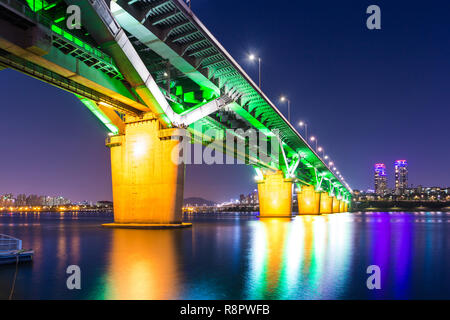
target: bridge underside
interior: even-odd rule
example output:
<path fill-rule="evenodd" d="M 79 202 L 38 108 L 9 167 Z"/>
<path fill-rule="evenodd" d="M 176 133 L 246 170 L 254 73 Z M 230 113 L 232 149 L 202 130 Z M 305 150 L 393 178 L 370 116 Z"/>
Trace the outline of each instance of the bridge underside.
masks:
<path fill-rule="evenodd" d="M 292 191 L 297 190 L 300 215 L 343 212 L 348 209 L 350 194 L 346 186 L 318 156 L 271 102 L 181 0 L 112 1 L 108 0 L 0 0 L 0 68 L 11 68 L 72 93 L 103 123 L 110 133 L 107 143 L 111 150 L 111 159 L 115 223 L 107 226 L 136 227 L 184 227 L 181 210 L 183 200 L 184 164 L 176 164 L 170 156 L 179 149 L 183 133 L 178 129 L 187 129 L 194 142 L 208 145 L 213 139 L 204 132 L 212 128 L 222 135 L 228 130 L 256 130 L 262 132 L 270 139 L 276 139 L 280 144 L 277 154 L 253 157 L 250 153 L 224 149 L 224 153 L 245 161 L 253 166 L 257 173 L 261 217 L 292 217 Z M 66 8 L 70 4 L 79 5 L 82 13 L 82 29 L 69 29 L 66 24 Z M 244 143 L 246 150 L 251 148 L 245 135 L 235 132 L 235 139 Z"/>

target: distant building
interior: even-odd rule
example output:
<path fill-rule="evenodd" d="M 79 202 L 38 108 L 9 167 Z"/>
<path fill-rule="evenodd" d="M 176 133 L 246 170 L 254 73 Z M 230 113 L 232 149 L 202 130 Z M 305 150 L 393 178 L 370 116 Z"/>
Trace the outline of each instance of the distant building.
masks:
<path fill-rule="evenodd" d="M 18 194 L 16 198 L 15 204 L 18 206 L 26 206 L 27 204 L 27 196 L 24 194 Z"/>
<path fill-rule="evenodd" d="M 395 194 L 397 195 L 401 195 L 405 193 L 406 189 L 408 186 L 408 174 L 407 161 L 405 160 L 397 160 L 394 165 L 395 167 Z"/>
<path fill-rule="evenodd" d="M 257 190 L 254 190 L 253 192 L 249 194 L 249 203 L 255 205 L 259 204 L 259 201 L 258 194 Z"/>
<path fill-rule="evenodd" d="M 375 201 L 375 200 L 382 201 L 413 201 L 436 202 L 450 202 L 450 187 L 429 187 L 419 186 L 417 187 L 413 187 L 405 188 L 403 194 L 399 195 L 395 195 L 388 191 L 385 195 L 377 195 L 371 190 L 364 191 L 354 190 L 352 200 L 356 202 Z"/>
<path fill-rule="evenodd" d="M 387 183 L 386 168 L 385 164 L 380 163 L 376 164 L 375 163 L 374 172 L 375 194 L 382 196 L 386 194 L 387 192 Z"/>
<path fill-rule="evenodd" d="M 111 209 L 113 208 L 113 202 L 111 201 L 97 201 L 96 206 L 100 208 Z"/>
<path fill-rule="evenodd" d="M 255 191 L 251 193 L 246 196 L 243 194 L 240 195 L 239 202 L 240 204 L 257 205 L 258 203 L 258 194 L 256 190 Z"/>
<path fill-rule="evenodd" d="M 45 196 L 42 201 L 44 206 L 61 206 L 71 204 L 71 202 L 70 200 L 63 197 L 62 196 L 56 197 Z"/>
<path fill-rule="evenodd" d="M 0 196 L 0 204 L 2 207 L 6 207 L 15 205 L 16 198 L 15 200 L 14 196 L 10 193 L 8 194 L 7 194 Z"/>
<path fill-rule="evenodd" d="M 30 206 L 40 206 L 44 203 L 43 202 L 44 197 L 33 194 L 26 196 L 26 201 L 25 205 Z"/>

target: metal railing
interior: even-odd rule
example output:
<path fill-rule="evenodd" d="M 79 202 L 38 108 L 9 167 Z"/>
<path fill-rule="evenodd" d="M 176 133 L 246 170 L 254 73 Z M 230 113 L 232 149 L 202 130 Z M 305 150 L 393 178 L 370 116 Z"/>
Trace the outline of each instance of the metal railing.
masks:
<path fill-rule="evenodd" d="M 100 60 L 107 72 L 111 74 L 115 78 L 123 79 L 123 77 L 118 70 L 111 57 L 103 52 L 79 39 L 65 30 L 57 26 L 52 20 L 38 12 L 36 12 L 27 6 L 16 0 L 0 0 L 0 3 L 2 3 L 33 22 L 44 26 L 48 29 L 52 36 L 52 42 L 55 47 L 59 48 L 58 43 L 63 42 L 68 44 L 83 51 L 84 55 L 89 55 L 93 59 Z"/>
<path fill-rule="evenodd" d="M 36 64 L 9 53 L 1 48 L 0 50 L 0 64 L 21 72 L 70 92 L 97 102 L 101 101 L 122 112 L 130 114 L 137 115 L 142 112 L 122 102 L 74 81 L 42 67 Z"/>
<path fill-rule="evenodd" d="M 0 3 L 2 3 L 6 4 L 9 8 L 13 9 L 18 13 L 19 13 L 33 21 L 38 22 L 50 28 L 52 24 L 52 21 L 46 17 L 35 12 L 30 8 L 22 3 L 16 0 L 0 0 Z"/>
<path fill-rule="evenodd" d="M 21 250 L 22 248 L 22 240 L 6 235 L 2 234 L 0 234 L 0 252 L 4 251 L 8 251 Z"/>

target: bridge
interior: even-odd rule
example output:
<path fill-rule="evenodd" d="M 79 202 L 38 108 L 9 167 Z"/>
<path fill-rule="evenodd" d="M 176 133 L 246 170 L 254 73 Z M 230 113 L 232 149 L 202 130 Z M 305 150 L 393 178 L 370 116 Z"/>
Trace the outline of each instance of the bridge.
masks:
<path fill-rule="evenodd" d="M 351 196 L 350 189 L 321 158 L 186 5 L 182 0 L 0 0 L 0 67 L 13 69 L 74 94 L 103 124 L 110 134 L 105 144 L 110 148 L 112 174 L 114 209 L 114 227 L 184 227 L 190 225 L 182 222 L 182 210 L 185 163 L 173 161 L 173 151 L 183 153 L 183 142 L 187 136 L 192 144 L 209 146 L 215 138 L 207 134 L 211 129 L 224 135 L 233 132 L 233 144 L 244 144 L 242 149 L 224 147 L 222 152 L 255 167 L 261 217 L 292 217 L 292 193 L 297 192 L 300 214 L 327 214 L 347 211 Z M 81 8 L 81 26 L 67 24 L 68 8 L 71 4 Z M 248 138 L 248 131 L 263 133 L 256 141 Z"/>

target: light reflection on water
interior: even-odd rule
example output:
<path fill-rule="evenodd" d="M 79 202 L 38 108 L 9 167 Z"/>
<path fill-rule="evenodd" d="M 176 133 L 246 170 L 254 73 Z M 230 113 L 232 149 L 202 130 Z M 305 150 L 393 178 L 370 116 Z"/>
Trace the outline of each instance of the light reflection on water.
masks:
<path fill-rule="evenodd" d="M 112 221 L 110 215 L 40 213 L 4 214 L 0 215 L 0 232 L 21 238 L 26 248 L 31 247 L 36 251 L 34 263 L 20 266 L 14 295 L 16 299 L 278 299 L 450 299 L 450 278 L 447 272 L 450 266 L 450 214 L 436 212 L 432 213 L 366 213 L 313 216 L 299 216 L 292 219 L 259 219 L 255 217 L 213 216 L 190 218 L 194 224 L 193 228 L 182 230 L 140 230 L 106 229 L 100 227 L 101 223 Z M 82 290 L 70 291 L 66 289 L 66 267 L 73 264 L 79 265 L 82 271 Z M 366 287 L 366 268 L 373 264 L 381 266 L 382 290 L 370 292 Z M 0 299 L 8 298 L 14 272 L 14 266 L 0 266 Z"/>

